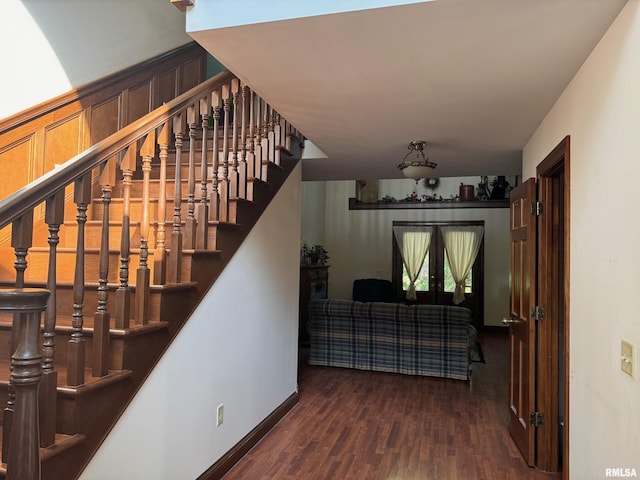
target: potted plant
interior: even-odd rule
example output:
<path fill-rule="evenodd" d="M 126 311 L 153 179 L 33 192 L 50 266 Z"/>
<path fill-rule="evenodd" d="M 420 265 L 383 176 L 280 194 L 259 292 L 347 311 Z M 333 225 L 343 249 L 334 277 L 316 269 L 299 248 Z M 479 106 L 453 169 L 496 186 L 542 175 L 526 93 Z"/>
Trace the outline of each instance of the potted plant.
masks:
<path fill-rule="evenodd" d="M 300 254 L 301 264 L 306 265 L 325 265 L 329 258 L 328 253 L 325 248 L 321 245 L 316 244 L 309 248 L 306 244 L 303 244 Z"/>

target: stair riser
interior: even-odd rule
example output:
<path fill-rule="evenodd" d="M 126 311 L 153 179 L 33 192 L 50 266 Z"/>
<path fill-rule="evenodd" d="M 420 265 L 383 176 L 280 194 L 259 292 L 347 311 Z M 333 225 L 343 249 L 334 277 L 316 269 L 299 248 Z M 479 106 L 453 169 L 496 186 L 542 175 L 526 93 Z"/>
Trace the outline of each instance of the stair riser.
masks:
<path fill-rule="evenodd" d="M 123 217 L 123 210 L 124 206 L 122 200 L 114 200 L 109 207 L 109 219 L 113 222 L 120 222 Z M 142 200 L 137 198 L 131 200 L 129 209 L 130 219 L 138 221 L 142 216 Z M 91 220 L 101 220 L 103 215 L 103 205 L 92 205 L 88 215 Z M 150 222 L 153 223 L 158 217 L 158 202 L 155 198 L 149 201 L 149 214 Z M 165 222 L 173 223 L 174 211 L 174 202 L 168 198 L 165 210 Z M 185 198 L 181 204 L 181 218 L 183 222 L 188 218 L 189 204 Z M 236 200 L 229 200 L 229 207 L 230 217 L 228 221 L 233 222 L 235 218 L 235 204 Z M 200 199 L 196 197 L 194 208 L 196 209 Z M 196 214 L 194 209 L 194 215 Z"/>
<path fill-rule="evenodd" d="M 85 224 L 85 248 L 92 249 L 99 249 L 102 241 L 102 223 L 94 220 Z M 75 248 L 77 244 L 77 236 L 78 228 L 77 224 L 69 223 L 61 226 L 59 233 L 59 241 L 58 248 Z M 112 223 L 109 227 L 109 249 L 114 250 L 119 249 L 121 244 L 122 226 Z M 132 224 L 130 227 L 130 248 L 137 249 L 140 247 L 140 231 L 139 224 Z M 171 249 L 171 237 L 173 229 L 173 225 L 172 221 L 166 221 L 164 225 L 165 229 L 164 238 L 165 249 Z M 158 230 L 158 224 L 155 223 L 150 226 L 148 233 L 148 245 L 157 246 Z M 209 222 L 209 241 L 215 242 L 215 224 Z M 40 241 L 34 244 L 33 247 L 48 247 L 46 238 L 38 237 Z M 184 224 L 181 224 L 180 230 L 184 236 L 185 229 Z"/>
<path fill-rule="evenodd" d="M 95 249 L 99 249 L 102 241 L 102 227 L 101 223 L 95 222 L 85 224 L 85 248 Z M 66 224 L 59 230 L 60 242 L 57 248 L 75 248 L 77 241 L 77 233 L 78 227 L 74 224 Z M 117 250 L 120 246 L 122 226 L 112 224 L 109 228 L 109 246 L 110 250 Z M 212 250 L 219 249 L 218 245 L 220 241 L 216 239 L 219 229 L 217 224 L 210 222 L 208 225 L 208 249 Z M 136 249 L 140 248 L 140 232 L 139 225 L 132 225 L 130 229 L 130 242 L 131 248 Z M 172 223 L 166 221 L 164 235 L 165 249 L 170 251 L 173 227 Z M 157 246 L 158 229 L 157 225 L 150 226 L 148 237 L 148 245 Z M 185 234 L 185 229 L 183 224 L 180 228 L 183 238 Z M 47 245 L 34 245 L 37 247 L 47 247 Z M 183 248 L 187 247 L 183 243 Z"/>
<path fill-rule="evenodd" d="M 138 198 L 142 198 L 143 193 L 144 183 L 140 180 L 136 180 L 132 182 L 130 189 L 130 197 L 133 199 Z M 175 182 L 172 176 L 168 176 L 169 179 L 166 181 L 165 196 L 167 200 L 173 201 L 175 193 Z M 160 192 L 160 184 L 158 179 L 152 178 L 149 183 L 150 193 L 150 198 L 155 199 L 159 198 Z M 183 177 L 181 184 L 181 199 L 185 202 L 189 195 L 189 186 L 187 177 Z M 122 198 L 124 194 L 122 186 L 120 184 L 113 188 L 111 198 L 114 200 Z M 199 173 L 196 178 L 194 193 L 196 199 L 199 199 L 201 195 L 201 185 Z M 207 186 L 208 196 L 212 192 L 213 177 L 209 174 L 207 178 Z M 93 203 L 97 205 L 101 203 L 101 196 L 94 194 L 94 198 Z"/>
<path fill-rule="evenodd" d="M 188 153 L 183 153 L 180 165 L 181 180 L 188 185 L 190 173 Z M 174 182 L 175 178 L 175 174 L 177 170 L 174 156 L 170 155 L 167 160 L 166 169 L 166 177 L 168 181 Z M 200 152 L 196 152 L 194 164 L 195 179 L 198 184 L 202 177 L 202 157 Z M 213 162 L 212 153 L 210 152 L 207 157 L 206 161 L 207 165 L 207 179 L 211 180 L 214 176 Z M 160 176 L 160 161 L 154 160 L 150 174 L 150 179 L 157 180 Z M 223 177 L 223 164 L 221 154 L 218 160 L 218 177 Z M 134 182 L 140 181 L 143 177 L 140 169 L 132 174 Z M 233 161 L 232 155 L 230 153 L 228 164 L 229 171 L 232 169 Z M 237 160 L 238 164 L 242 162 L 242 157 L 238 156 Z M 117 176 L 122 177 L 120 171 Z"/>
<path fill-rule="evenodd" d="M 67 325 L 71 325 L 71 319 L 74 312 L 73 305 L 73 287 L 69 286 L 58 286 L 56 289 L 56 311 L 58 322 L 63 322 Z M 85 290 L 83 302 L 83 311 L 85 328 L 92 328 L 93 324 L 93 318 L 97 310 L 98 298 L 97 290 L 94 286 Z M 161 305 L 162 300 L 160 291 L 151 291 L 149 295 L 149 315 L 154 321 L 158 321 L 162 318 Z M 107 310 L 110 314 L 111 320 L 111 328 L 115 328 L 116 297 L 114 288 L 109 290 L 107 302 Z M 135 290 L 131 290 L 131 314 L 133 315 L 135 310 L 134 308 L 136 300 Z M 12 318 L 10 314 L 2 313 L 0 319 L 1 323 L 10 323 Z M 135 319 L 131 318 L 130 323 L 135 325 Z"/>
<path fill-rule="evenodd" d="M 25 275 L 25 282 L 40 282 L 47 278 L 49 257 L 48 251 L 32 249 L 27 257 L 28 265 Z M 74 282 L 76 257 L 75 251 L 58 251 L 57 262 L 58 266 L 57 277 L 57 282 Z M 87 251 L 84 256 L 84 274 L 85 282 L 94 283 L 99 282 L 99 253 L 95 251 Z M 108 283 L 119 283 L 120 254 L 112 251 L 109 256 L 109 266 Z M 11 259 L 3 256 L 0 260 L 0 281 L 12 281 L 15 277 L 15 272 Z M 139 265 L 139 258 L 137 254 L 131 254 L 129 266 L 129 281 L 131 285 L 135 284 L 135 272 Z M 149 251 L 148 265 L 152 275 L 154 267 L 153 256 L 153 251 Z"/>
<path fill-rule="evenodd" d="M 124 206 L 122 199 L 113 199 L 109 207 L 109 220 L 112 222 L 122 222 Z M 143 207 L 141 198 L 131 198 L 129 208 L 129 215 L 132 222 L 139 222 L 142 216 Z M 88 220 L 97 221 L 101 221 L 103 216 L 104 208 L 102 204 L 92 204 L 88 210 L 87 214 Z M 155 222 L 158 218 L 159 203 L 157 197 L 151 196 L 149 203 L 149 217 L 151 223 Z M 175 211 L 173 199 L 167 198 L 165 209 L 165 221 L 172 223 Z M 180 216 L 183 222 L 188 217 L 189 207 L 188 199 L 183 197 L 180 207 Z M 196 209 L 201 199 L 199 190 L 194 199 L 194 209 Z M 229 202 L 231 209 L 236 199 L 230 198 Z M 68 223 L 75 222 L 75 219 L 69 219 Z M 207 195 L 207 200 L 210 200 L 210 191 Z"/>
<path fill-rule="evenodd" d="M 25 273 L 25 281 L 40 284 L 47 278 L 49 255 L 47 249 L 31 249 L 28 257 L 28 267 Z M 211 224 L 208 233 L 208 250 L 221 250 L 226 245 L 232 245 L 237 241 L 238 231 L 236 226 Z M 75 266 L 76 256 L 74 251 L 58 251 L 57 261 L 58 267 L 57 281 L 73 284 L 75 278 Z M 99 251 L 92 250 L 84 254 L 84 281 L 90 283 L 97 284 L 99 280 Z M 120 285 L 120 265 L 121 261 L 119 253 L 111 251 L 109 257 L 108 284 Z M 0 281 L 11 285 L 15 280 L 15 270 L 13 266 L 13 262 L 9 256 L 0 256 Z M 193 262 L 194 262 L 192 252 L 187 251 L 182 254 L 181 273 L 181 282 L 187 282 L 192 281 Z M 135 287 L 137 280 L 137 270 L 139 266 L 139 256 L 133 252 L 130 257 L 128 280 L 130 286 Z M 151 281 L 153 285 L 154 271 L 160 268 L 155 262 L 154 252 L 150 249 L 148 259 Z M 169 264 L 170 249 L 167 250 L 165 261 L 165 269 Z M 86 306 L 85 312 L 95 313 L 95 309 Z M 224 235 L 218 235 L 220 229 L 225 230 Z M 86 296 L 93 288 L 86 288 Z M 183 233 L 183 248 L 186 241 Z M 167 243 L 170 247 L 170 234 Z M 69 305 L 74 304 L 70 300 Z"/>
<path fill-rule="evenodd" d="M 101 222 L 95 221 L 85 224 L 85 248 L 89 248 L 96 249 L 100 248 L 102 237 L 102 226 Z M 61 227 L 59 248 L 75 248 L 77 243 L 77 236 L 78 228 L 77 224 L 70 223 Z M 112 223 L 109 227 L 109 248 L 112 250 L 118 250 L 121 244 L 122 226 Z M 138 223 L 130 225 L 130 247 L 137 250 L 140 246 L 140 228 Z M 157 242 L 158 225 L 154 224 L 150 226 L 148 233 L 148 245 L 156 246 Z M 171 222 L 165 222 L 165 248 L 170 248 L 170 237 L 173 226 Z M 39 246 L 47 246 L 45 245 L 36 245 Z"/>
<path fill-rule="evenodd" d="M 70 318 L 73 313 L 73 287 L 57 287 L 56 292 L 56 301 L 57 315 L 62 316 L 66 315 Z M 91 326 L 93 323 L 93 317 L 97 310 L 98 302 L 98 294 L 96 286 L 85 289 L 83 304 L 83 313 Z M 150 318 L 157 319 L 161 318 L 160 306 L 161 300 L 161 293 L 157 291 L 151 291 L 149 295 L 149 310 Z M 107 310 L 110 314 L 111 318 L 111 326 L 114 327 L 116 307 L 116 294 L 115 289 L 111 288 L 108 293 L 107 302 Z M 135 310 L 136 294 L 135 290 L 131 290 L 130 294 L 131 310 L 132 316 Z M 135 323 L 135 319 L 131 318 L 131 324 Z"/>
<path fill-rule="evenodd" d="M 66 368 L 68 348 L 67 347 L 70 337 L 70 332 L 63 332 L 57 331 L 55 339 L 55 345 L 54 364 L 56 369 L 61 369 Z M 109 370 L 118 370 L 122 369 L 123 338 L 113 337 L 110 339 L 109 352 Z M 0 358 L 10 358 L 9 344 L 11 337 L 11 331 L 4 328 L 0 330 Z M 93 353 L 93 338 L 90 332 L 86 332 L 84 337 L 85 351 L 85 358 L 88 366 L 90 366 Z M 40 344 L 42 344 L 43 339 L 41 334 L 40 339 Z"/>
<path fill-rule="evenodd" d="M 175 176 L 176 168 L 171 157 L 167 161 L 166 179 L 166 193 L 167 197 L 173 197 L 175 189 Z M 189 178 L 190 172 L 188 162 L 188 158 L 183 157 L 181 164 L 181 187 L 182 197 L 185 198 L 189 195 Z M 159 185 L 158 181 L 160 174 L 160 168 L 159 164 L 153 163 L 150 175 L 150 190 L 155 197 L 159 191 Z M 217 175 L 214 175 L 214 171 L 212 165 L 212 157 L 209 155 L 207 159 L 208 166 L 207 171 L 207 183 L 211 184 L 215 177 L 219 182 L 223 175 L 223 168 L 222 164 L 219 165 Z M 130 188 L 132 197 L 142 196 L 142 190 L 143 186 L 142 177 L 140 172 L 136 172 Z M 195 180 L 196 196 L 199 191 L 201 186 L 201 157 L 199 153 L 196 156 L 196 160 L 194 168 L 195 172 Z M 121 197 L 123 194 L 123 187 L 120 180 L 118 184 L 112 188 L 111 198 Z M 97 202 L 101 198 L 101 193 L 98 188 L 94 188 L 94 197 Z M 233 168 L 232 163 L 232 158 L 230 158 L 228 170 L 230 176 Z M 240 164 L 242 159 L 238 156 L 238 163 Z M 121 173 L 118 173 L 118 179 L 121 180 Z M 256 163 L 256 168 L 260 167 Z"/>
<path fill-rule="evenodd" d="M 271 191 L 271 187 L 268 183 L 259 181 L 251 181 L 247 183 L 247 200 L 262 204 L 268 201 L 272 195 Z"/>
<path fill-rule="evenodd" d="M 85 224 L 85 249 L 99 249 L 102 241 L 102 226 L 100 222 L 93 221 Z M 76 247 L 77 243 L 77 236 L 78 228 L 77 224 L 72 223 L 61 226 L 59 233 L 59 240 L 58 249 L 71 249 Z M 121 242 L 122 226 L 111 224 L 109 228 L 109 249 L 116 251 L 120 248 Z M 139 249 L 140 245 L 140 231 L 138 223 L 130 226 L 130 247 L 133 249 Z M 33 248 L 49 248 L 45 237 L 37 237 L 40 241 L 34 244 L 27 259 L 31 263 L 31 255 L 42 254 L 42 252 L 36 252 Z M 173 226 L 170 222 L 165 222 L 165 249 L 171 248 L 171 233 Z M 157 224 L 150 227 L 148 234 L 148 245 L 157 245 Z M 181 230 L 184 231 L 184 226 L 181 226 Z"/>
<path fill-rule="evenodd" d="M 122 199 L 116 198 L 110 203 L 109 210 L 109 220 L 115 222 L 121 222 L 123 218 L 124 203 Z M 139 222 L 142 217 L 143 206 L 141 198 L 131 198 L 129 208 L 129 213 L 131 221 Z M 103 204 L 93 204 L 88 212 L 88 218 L 91 220 L 102 220 L 103 216 L 104 208 Z M 149 203 L 149 215 L 150 223 L 158 219 L 158 212 L 159 204 L 157 196 L 151 196 Z M 172 221 L 174 214 L 174 203 L 172 198 L 167 198 L 165 210 L 165 221 Z M 183 198 L 181 204 L 181 218 L 184 220 L 188 216 L 189 206 L 187 198 Z M 197 204 L 199 197 L 194 198 Z"/>
<path fill-rule="evenodd" d="M 130 189 L 130 194 L 131 198 L 142 198 L 144 183 L 140 179 L 132 182 Z M 160 193 L 160 183 L 158 179 L 154 178 L 150 180 L 150 194 L 151 198 L 158 198 Z M 167 199 L 173 199 L 175 191 L 175 182 L 171 176 L 166 182 L 165 193 Z M 189 185 L 184 176 L 181 183 L 181 198 L 184 199 L 188 198 L 189 192 Z M 122 185 L 118 184 L 112 191 L 112 198 L 122 198 L 124 193 Z M 199 197 L 201 185 L 199 174 L 195 184 L 195 195 Z M 96 197 L 93 203 L 99 203 L 100 199 Z M 210 176 L 207 180 L 211 180 Z"/>
<path fill-rule="evenodd" d="M 197 127 L 197 133 L 193 141 L 195 151 L 198 152 L 202 149 L 202 131 L 201 127 Z M 187 133 L 183 137 L 182 150 L 183 154 L 188 154 L 190 147 L 190 139 Z M 213 144 L 213 130 L 211 126 L 207 131 L 207 146 L 208 150 L 212 150 Z M 247 150 L 250 150 L 254 139 L 249 134 L 249 128 L 247 125 L 245 136 Z M 219 126 L 218 143 L 220 153 L 221 155 L 224 138 L 222 125 Z M 231 150 L 233 143 L 233 135 L 232 133 L 233 125 L 229 125 L 228 141 L 229 149 Z M 238 141 L 238 148 L 240 151 L 242 146 L 241 137 L 241 128 L 239 125 L 237 129 Z M 173 137 L 169 149 L 169 154 L 175 153 L 175 145 Z M 281 142 L 280 140 L 276 140 L 277 144 Z M 284 142 L 284 137 L 281 141 Z"/>

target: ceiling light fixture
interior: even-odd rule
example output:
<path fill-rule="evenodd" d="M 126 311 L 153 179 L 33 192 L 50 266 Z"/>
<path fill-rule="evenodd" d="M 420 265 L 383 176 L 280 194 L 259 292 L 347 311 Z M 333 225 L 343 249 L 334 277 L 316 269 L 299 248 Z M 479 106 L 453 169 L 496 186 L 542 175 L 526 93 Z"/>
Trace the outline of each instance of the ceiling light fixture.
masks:
<path fill-rule="evenodd" d="M 428 160 L 424 154 L 424 149 L 425 141 L 412 141 L 408 146 L 409 151 L 405 156 L 402 162 L 396 166 L 401 170 L 405 177 L 417 180 L 423 178 L 429 178 L 437 164 Z M 407 160 L 407 158 L 412 152 L 416 152 L 416 158 Z"/>

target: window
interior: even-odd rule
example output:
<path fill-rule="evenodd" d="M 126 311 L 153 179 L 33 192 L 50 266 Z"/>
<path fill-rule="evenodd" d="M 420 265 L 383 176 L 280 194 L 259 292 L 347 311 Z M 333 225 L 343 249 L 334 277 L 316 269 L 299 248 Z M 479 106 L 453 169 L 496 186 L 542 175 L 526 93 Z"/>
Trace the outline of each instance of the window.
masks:
<path fill-rule="evenodd" d="M 416 303 L 440 304 L 454 305 L 453 296 L 455 289 L 455 282 L 451 273 L 451 268 L 445 250 L 442 227 L 457 226 L 463 227 L 474 226 L 483 226 L 483 222 L 393 222 L 393 226 L 411 227 L 411 230 L 423 228 L 432 231 L 430 245 L 419 274 L 415 282 L 416 298 Z M 481 325 L 483 321 L 483 245 L 482 241 L 473 266 L 465 279 L 464 291 L 465 299 L 460 305 L 471 309 L 475 325 Z M 410 281 L 394 234 L 393 247 L 393 266 L 392 280 L 397 298 L 405 299 Z"/>
<path fill-rule="evenodd" d="M 415 283 L 416 287 L 416 291 L 421 291 L 425 292 L 429 291 L 429 254 L 427 253 L 422 269 Z M 455 282 L 451 273 L 451 269 L 448 260 L 445 254 L 444 265 L 444 275 L 443 279 L 445 292 L 453 293 L 455 289 Z M 473 291 L 473 267 L 465 279 L 465 294 L 471 294 Z M 408 289 L 410 280 L 406 268 L 403 263 L 402 289 L 405 291 Z"/>

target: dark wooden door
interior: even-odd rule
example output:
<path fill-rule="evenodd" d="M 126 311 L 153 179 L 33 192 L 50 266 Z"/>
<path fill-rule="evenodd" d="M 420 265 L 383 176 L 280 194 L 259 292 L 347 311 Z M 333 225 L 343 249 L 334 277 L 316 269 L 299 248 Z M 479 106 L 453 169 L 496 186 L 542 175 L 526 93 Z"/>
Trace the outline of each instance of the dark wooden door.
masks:
<path fill-rule="evenodd" d="M 529 465 L 533 467 L 535 459 L 535 428 L 530 423 L 530 414 L 535 411 L 535 322 L 531 317 L 531 307 L 535 305 L 536 267 L 536 216 L 531 207 L 536 197 L 536 186 L 535 179 L 529 179 L 512 191 L 510 196 L 511 210 L 510 230 L 511 240 L 511 269 L 510 318 L 502 320 L 509 325 L 510 358 L 511 362 L 509 385 L 509 429 L 512 437 Z"/>

